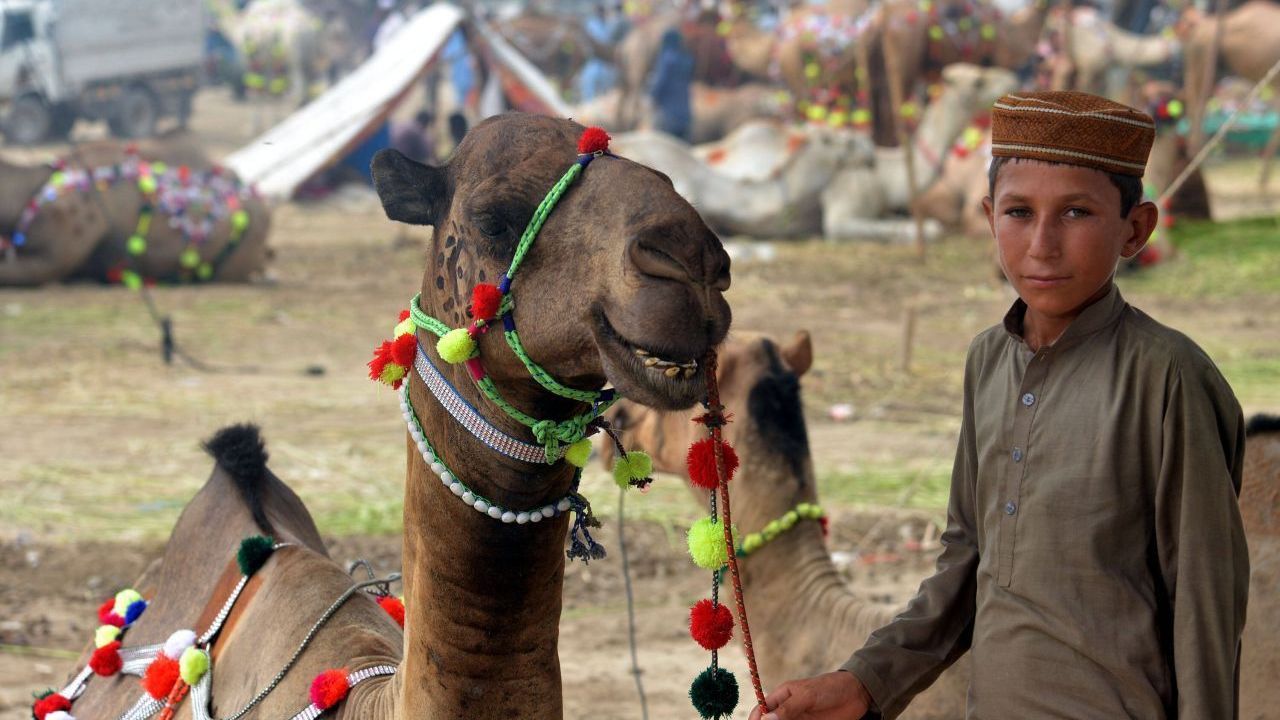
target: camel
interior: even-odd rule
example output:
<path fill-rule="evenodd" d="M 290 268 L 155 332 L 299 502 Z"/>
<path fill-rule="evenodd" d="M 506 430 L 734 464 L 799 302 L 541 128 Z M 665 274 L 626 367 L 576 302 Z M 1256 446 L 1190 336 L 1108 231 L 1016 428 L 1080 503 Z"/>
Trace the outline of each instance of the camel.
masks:
<path fill-rule="evenodd" d="M 750 121 L 765 118 L 779 119 L 790 113 L 784 102 L 779 102 L 777 91 L 769 86 L 751 83 L 732 88 L 718 88 L 695 82 L 691 88 L 691 107 L 693 118 L 690 134 L 692 143 L 705 143 L 718 140 Z M 650 126 L 651 107 L 646 98 L 643 104 L 644 109 L 636 123 L 623 124 L 620 120 L 621 91 L 615 89 L 590 102 L 577 105 L 572 117 L 583 124 L 604 126 L 615 132 L 624 132 Z"/>
<path fill-rule="evenodd" d="M 558 83 L 560 87 L 565 87 L 578 72 L 589 57 L 593 55 L 609 60 L 613 55 L 613 48 L 601 46 L 595 42 L 576 18 L 559 17 L 530 11 L 496 23 L 493 27 L 524 56 L 540 70 Z"/>
<path fill-rule="evenodd" d="M 0 286 L 34 286 L 74 278 L 121 282 L 131 286 L 150 280 L 244 282 L 262 277 L 272 253 L 267 244 L 270 222 L 270 208 L 229 171 L 216 166 L 188 144 L 157 141 L 142 145 L 139 151 L 111 141 L 80 146 L 64 163 L 29 166 L 0 162 Z"/>
<path fill-rule="evenodd" d="M 569 514 L 551 508 L 530 522 L 496 520 L 461 502 L 426 461 L 419 442 L 408 437 L 404 511 L 404 632 L 365 593 L 357 592 L 333 614 L 277 686 L 254 706 L 253 717 L 288 718 L 308 706 L 309 688 L 323 670 L 395 667 L 397 672 L 358 684 L 326 718 L 559 718 L 564 714 L 557 647 Z M 609 384 L 642 404 L 673 409 L 690 406 L 703 395 L 703 370 L 673 376 L 646 367 L 639 352 L 684 362 L 700 358 L 724 339 L 731 316 L 723 295 L 729 284 L 729 260 L 719 240 L 659 174 L 628 160 L 604 155 L 590 164 L 549 214 L 511 289 L 524 349 L 553 376 L 581 390 Z M 218 717 L 233 713 L 251 701 L 299 646 L 314 623 L 354 583 L 327 555 L 314 523 L 297 497 L 269 471 L 258 431 L 241 427 L 222 431 L 211 444 L 218 466 L 178 520 L 163 556 L 133 586 L 153 603 L 125 638 L 129 646 L 162 641 L 177 628 L 203 629 L 202 606 L 220 604 L 219 582 L 240 579 L 233 557 L 243 536 L 265 533 L 293 545 L 275 551 L 253 577 L 214 649 L 212 696 Z M 497 281 L 509 268 L 519 229 L 574 161 L 582 127 L 565 120 L 513 113 L 488 119 L 470 131 L 445 166 L 422 166 L 389 149 L 373 159 L 375 185 L 389 219 L 435 227 L 421 287 L 420 309 L 453 325 L 463 325 L 474 284 Z M 567 496 L 576 474 L 568 462 L 536 463 L 500 455 L 469 433 L 416 377 L 408 384 L 406 420 L 426 437 L 456 478 L 499 507 L 541 509 Z M 543 390 L 496 332 L 478 338 L 486 374 L 509 403 L 539 417 L 565 419 L 583 407 Z M 491 424 L 527 443 L 530 433 L 491 404 L 473 381 L 468 364 L 439 363 L 439 372 Z M 104 718 L 117 717 L 140 695 L 135 679 L 94 677 L 77 706 Z M 429 335 L 421 340 L 423 358 L 438 353 Z"/>
<path fill-rule="evenodd" d="M 1220 75 L 1228 72 L 1258 83 L 1276 63 L 1280 63 L 1280 6 L 1268 0 L 1248 0 L 1226 14 L 1224 19 L 1202 15 L 1192 7 L 1187 9 L 1175 27 L 1184 47 L 1184 86 L 1192 152 L 1202 145 L 1205 107 Z M 1271 136 L 1263 153 L 1263 167 L 1260 181 L 1264 188 L 1269 179 L 1271 162 L 1280 144 L 1280 127 Z M 1272 80 L 1273 106 L 1280 112 L 1280 75 Z M 1212 55 L 1218 33 L 1221 26 L 1221 44 L 1217 56 Z"/>
<path fill-rule="evenodd" d="M 765 687 L 835 669 L 866 641 L 871 632 L 889 622 L 899 609 L 871 604 L 850 593 L 827 551 L 819 523 L 801 521 L 758 550 L 739 560 L 757 660 Z M 719 375 L 721 398 L 733 420 L 725 429 L 726 439 L 739 456 L 741 466 L 731 484 L 733 517 L 744 536 L 761 530 L 802 503 L 819 503 L 802 407 L 799 380 L 812 365 L 813 351 L 808 333 L 802 331 L 783 346 L 766 337 L 731 336 L 720 352 Z M 663 412 L 623 401 L 610 411 L 614 423 L 624 429 L 627 440 L 652 456 L 655 470 L 688 479 L 685 452 L 691 442 L 705 436 L 705 429 L 692 422 L 693 412 Z M 947 720 L 964 717 L 968 671 L 964 657 L 911 703 L 901 718 Z M 696 500 L 705 504 L 705 491 L 688 484 Z M 612 449 L 602 444 L 605 463 L 612 459 Z"/>
<path fill-rule="evenodd" d="M 1244 474 L 1240 497 L 1240 507 L 1249 547 L 1251 571 L 1248 617 L 1242 642 L 1240 719 L 1258 720 L 1272 716 L 1278 698 L 1275 680 L 1280 674 L 1280 650 L 1275 641 L 1275 631 L 1280 625 L 1280 603 L 1274 591 L 1280 581 L 1280 416 L 1256 415 L 1247 423 Z"/>
<path fill-rule="evenodd" d="M 905 153 L 899 148 L 873 148 L 865 135 L 816 126 L 789 131 L 773 123 L 758 122 L 745 124 L 711 150 L 692 150 L 682 142 L 656 132 L 635 133 L 619 138 L 617 145 L 635 158 L 670 175 L 678 190 L 718 229 L 760 237 L 803 236 L 821 232 L 827 238 L 858 238 L 908 242 L 915 236 L 911 221 L 884 217 L 907 208 L 910 196 L 905 169 Z M 1015 87 L 1015 79 L 1007 70 L 955 64 L 945 69 L 941 95 L 924 112 L 913 151 L 922 185 L 932 181 L 946 151 L 972 115 Z M 926 227 L 926 237 L 936 237 L 940 228 L 933 222 Z M 750 174 L 736 176 L 728 173 L 736 167 Z"/>
<path fill-rule="evenodd" d="M 1141 35 L 1128 32 L 1107 21 L 1094 7 L 1079 7 L 1071 9 L 1069 17 L 1070 28 L 1064 32 L 1061 26 L 1066 22 L 1062 13 L 1054 13 L 1047 29 L 1055 35 L 1064 35 L 1067 39 L 1064 58 L 1055 64 L 1051 88 L 1057 90 L 1073 89 L 1097 94 L 1122 95 L 1117 88 L 1107 88 L 1106 75 L 1112 69 L 1123 68 L 1127 77 L 1133 69 L 1159 67 L 1172 62 L 1180 53 L 1180 46 L 1176 39 L 1162 35 Z"/>
<path fill-rule="evenodd" d="M 338 46 L 346 47 L 348 43 L 336 41 L 335 33 L 340 33 L 346 25 L 337 21 L 326 25 L 299 0 L 256 0 L 231 22 L 227 34 L 241 51 L 245 68 L 244 85 L 260 105 L 254 119 L 255 130 L 265 125 L 263 102 L 268 98 L 281 100 L 292 106 L 301 106 L 323 90 L 334 64 L 344 62 L 343 58 L 330 57 L 329 51 Z"/>

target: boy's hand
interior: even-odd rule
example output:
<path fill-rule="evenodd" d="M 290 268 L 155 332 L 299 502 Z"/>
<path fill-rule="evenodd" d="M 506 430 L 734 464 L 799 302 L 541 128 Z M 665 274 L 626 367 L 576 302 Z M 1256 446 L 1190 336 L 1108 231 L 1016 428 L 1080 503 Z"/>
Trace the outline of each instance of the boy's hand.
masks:
<path fill-rule="evenodd" d="M 769 694 L 765 700 L 769 712 L 762 716 L 760 708 L 754 708 L 749 720 L 846 720 L 850 718 L 860 718 L 869 710 L 872 700 L 867 690 L 858 678 L 849 671 L 836 671 L 809 678 L 786 682 Z"/>

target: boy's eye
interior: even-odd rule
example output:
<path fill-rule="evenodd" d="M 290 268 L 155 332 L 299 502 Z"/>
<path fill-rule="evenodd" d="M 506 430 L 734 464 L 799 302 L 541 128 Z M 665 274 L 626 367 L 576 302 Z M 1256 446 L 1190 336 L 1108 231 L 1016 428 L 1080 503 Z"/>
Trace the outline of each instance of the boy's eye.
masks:
<path fill-rule="evenodd" d="M 1006 215 L 1016 218 L 1027 218 L 1031 216 L 1031 213 L 1029 209 L 1025 207 L 1015 207 L 1009 208 L 1005 211 Z"/>
<path fill-rule="evenodd" d="M 1091 214 L 1087 209 L 1080 207 L 1072 207 L 1067 209 L 1065 214 L 1069 217 L 1074 218 L 1082 218 Z"/>

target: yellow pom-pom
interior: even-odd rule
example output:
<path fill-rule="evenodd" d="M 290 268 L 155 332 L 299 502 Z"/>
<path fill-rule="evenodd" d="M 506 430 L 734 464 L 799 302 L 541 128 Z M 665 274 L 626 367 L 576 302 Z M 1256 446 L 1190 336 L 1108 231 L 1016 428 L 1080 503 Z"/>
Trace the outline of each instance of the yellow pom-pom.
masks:
<path fill-rule="evenodd" d="M 105 625 L 97 627 L 94 638 L 95 647 L 101 648 L 118 639 L 121 633 L 120 628 L 112 625 Z"/>
<path fill-rule="evenodd" d="M 394 362 L 388 362 L 384 367 L 379 377 L 379 381 L 388 385 L 393 385 L 405 377 L 406 373 L 406 368 Z"/>
<path fill-rule="evenodd" d="M 743 551 L 746 553 L 752 553 L 759 549 L 763 544 L 763 537 L 757 533 L 753 533 L 745 538 L 743 542 Z"/>
<path fill-rule="evenodd" d="M 449 331 L 437 342 L 437 351 L 443 360 L 451 364 L 456 364 L 464 362 L 473 356 L 476 351 L 476 344 L 474 340 L 465 329 L 460 328 Z"/>
<path fill-rule="evenodd" d="M 114 612 L 121 617 L 126 617 L 128 608 L 133 603 L 143 599 L 141 595 L 136 591 L 132 589 L 125 589 L 120 591 L 116 594 L 113 609 Z"/>
<path fill-rule="evenodd" d="M 565 460 L 572 465 L 579 468 L 585 467 L 589 459 L 593 445 L 589 439 L 584 438 L 569 446 L 564 455 Z"/>
<path fill-rule="evenodd" d="M 646 453 L 638 451 L 629 451 L 615 462 L 613 473 L 616 484 L 621 488 L 625 489 L 631 486 L 631 480 L 642 480 L 650 475 L 652 471 L 652 460 Z"/>
<path fill-rule="evenodd" d="M 179 661 L 180 675 L 183 681 L 190 686 L 195 686 L 209 669 L 210 661 L 208 654 L 203 650 L 193 647 L 189 647 L 183 652 Z"/>
<path fill-rule="evenodd" d="M 154 177 L 150 175 L 144 175 L 138 179 L 138 187 L 141 192 L 147 195 L 150 195 L 155 193 L 157 189 L 157 183 Z"/>
<path fill-rule="evenodd" d="M 696 521 L 690 528 L 688 532 L 688 545 L 689 553 L 695 564 L 704 569 L 711 570 L 717 570 L 725 565 L 729 559 L 722 526 L 717 522 L 708 517 Z"/>
<path fill-rule="evenodd" d="M 397 338 L 406 334 L 411 334 L 416 332 L 416 326 L 411 317 L 404 320 L 396 325 L 393 331 L 393 338 Z"/>

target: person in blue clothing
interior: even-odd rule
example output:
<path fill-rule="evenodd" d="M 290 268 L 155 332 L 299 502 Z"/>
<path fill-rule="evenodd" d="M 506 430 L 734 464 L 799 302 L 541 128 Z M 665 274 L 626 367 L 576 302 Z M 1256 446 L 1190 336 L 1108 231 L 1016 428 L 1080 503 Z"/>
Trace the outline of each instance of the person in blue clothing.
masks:
<path fill-rule="evenodd" d="M 656 60 L 649 87 L 649 94 L 654 102 L 657 129 L 685 140 L 689 139 L 692 121 L 691 108 L 691 87 L 694 71 L 694 59 L 686 48 L 681 35 L 677 29 L 670 29 L 663 35 L 660 51 Z"/>
<path fill-rule="evenodd" d="M 608 60 L 593 53 L 587 60 L 579 74 L 579 99 L 583 102 L 589 101 L 608 91 L 616 84 L 617 70 Z M 608 48 L 615 44 L 616 23 L 608 17 L 604 5 L 600 5 L 592 16 L 585 21 L 584 29 L 596 46 Z"/>

